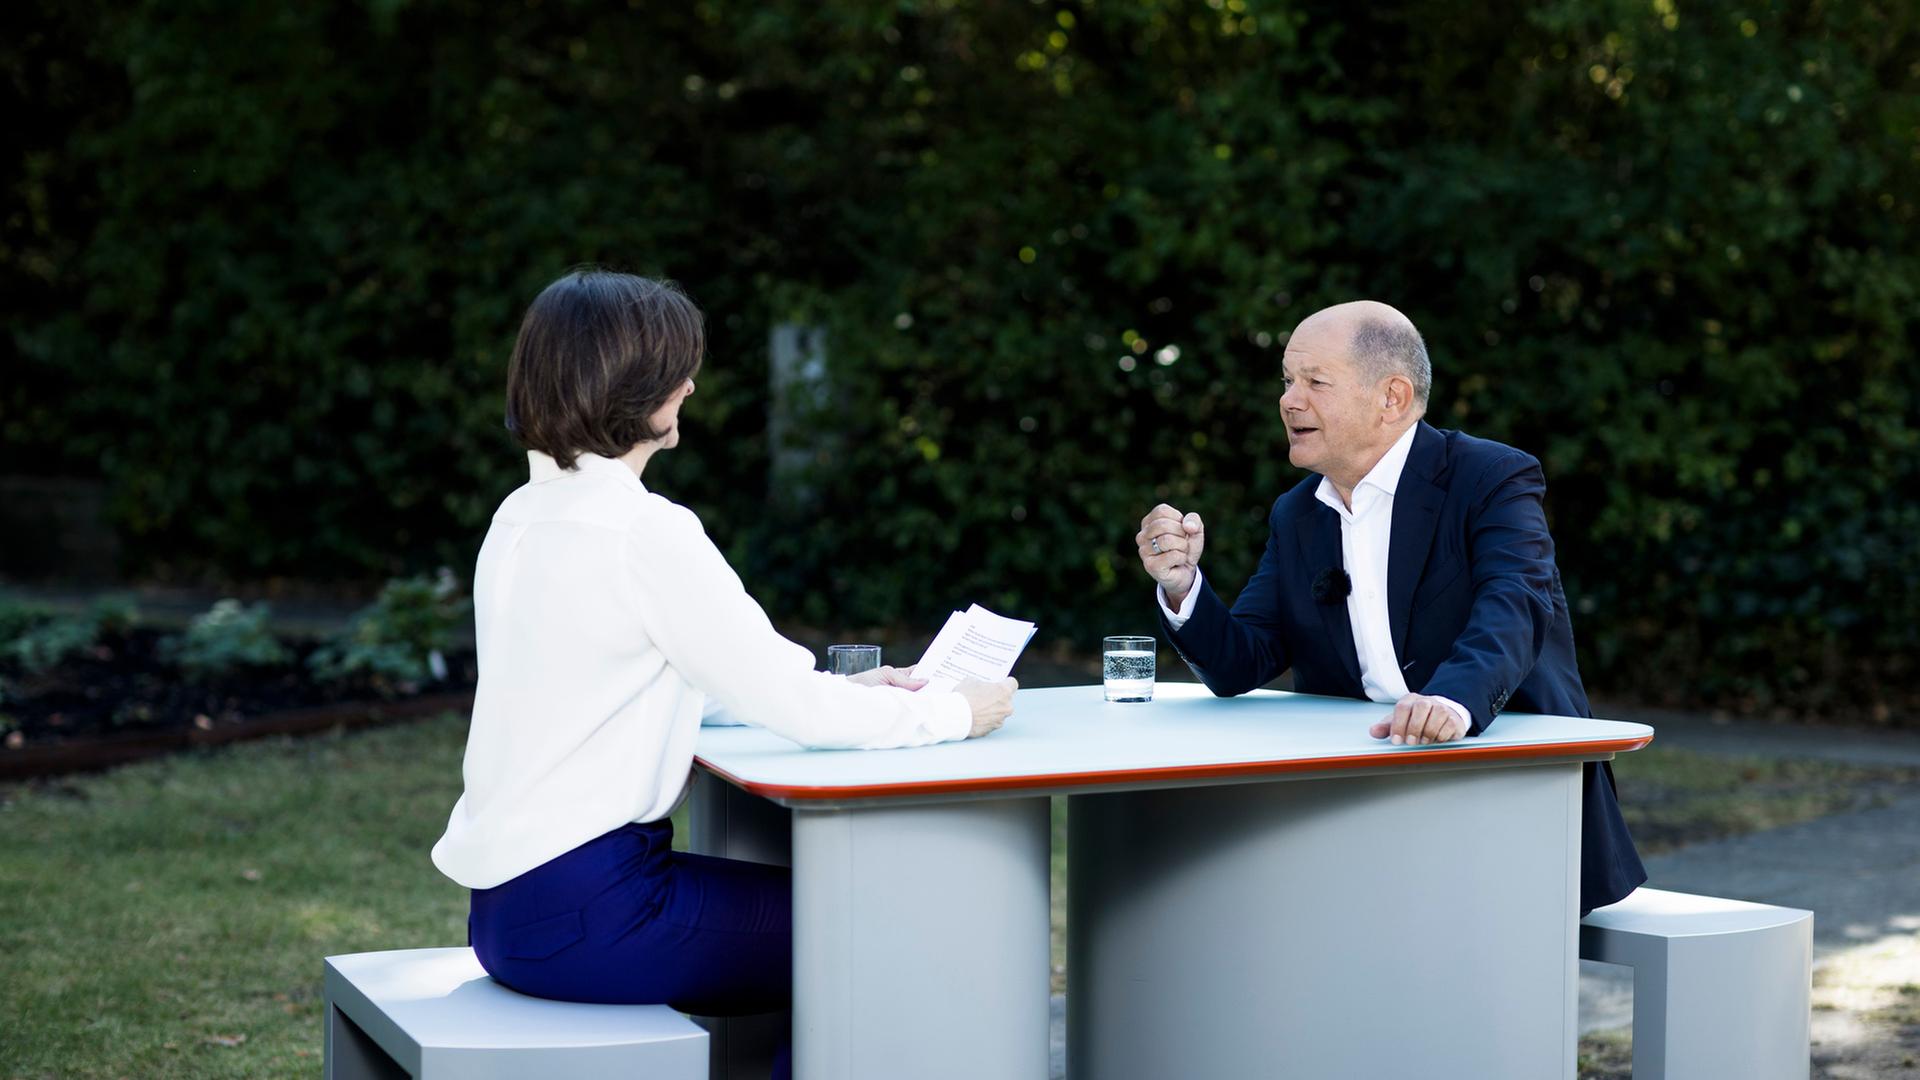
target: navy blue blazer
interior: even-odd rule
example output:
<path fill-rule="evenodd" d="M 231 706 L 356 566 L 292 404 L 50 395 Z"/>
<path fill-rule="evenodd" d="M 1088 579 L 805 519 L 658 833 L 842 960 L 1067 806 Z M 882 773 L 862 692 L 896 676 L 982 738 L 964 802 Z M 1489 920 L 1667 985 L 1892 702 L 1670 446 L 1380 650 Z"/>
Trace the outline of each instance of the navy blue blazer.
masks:
<path fill-rule="evenodd" d="M 1387 580 L 1390 629 L 1409 689 L 1458 701 L 1473 714 L 1469 736 L 1483 732 L 1503 709 L 1567 716 L 1591 716 L 1576 662 L 1570 617 L 1543 509 L 1545 485 L 1539 461 L 1520 450 L 1453 431 L 1441 431 L 1422 421 L 1418 425 L 1394 499 Z M 1230 612 L 1203 579 L 1191 618 L 1177 631 L 1161 622 L 1177 651 L 1215 695 L 1234 696 L 1263 685 L 1292 667 L 1295 689 L 1304 693 L 1365 698 L 1345 599 L 1318 602 L 1312 593 L 1316 575 L 1343 567 L 1340 518 L 1314 495 L 1321 478 L 1314 474 L 1274 502 L 1266 551 Z M 1586 765 L 1583 797 L 1581 913 L 1623 898 L 1647 878 L 1618 807 L 1611 768 Z"/>

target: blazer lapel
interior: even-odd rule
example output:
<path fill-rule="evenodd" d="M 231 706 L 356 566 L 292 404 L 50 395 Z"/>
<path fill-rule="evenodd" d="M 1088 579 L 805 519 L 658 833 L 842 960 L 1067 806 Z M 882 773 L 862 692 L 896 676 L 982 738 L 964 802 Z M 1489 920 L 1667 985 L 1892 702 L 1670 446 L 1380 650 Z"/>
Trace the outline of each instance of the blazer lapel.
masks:
<path fill-rule="evenodd" d="M 1300 546 L 1306 557 L 1305 582 L 1310 590 L 1313 579 L 1322 571 L 1329 568 L 1344 570 L 1339 517 L 1332 509 L 1316 501 L 1308 512 L 1298 519 L 1297 524 Z M 1347 605 L 1343 599 L 1330 603 L 1315 602 L 1323 621 L 1333 650 L 1341 659 L 1350 682 L 1357 688 L 1360 684 L 1360 670 Z"/>
<path fill-rule="evenodd" d="M 1445 491 L 1436 481 L 1443 467 L 1444 439 L 1437 430 L 1421 420 L 1395 492 L 1391 525 L 1388 573 L 1388 602 L 1391 634 L 1396 655 L 1403 663 L 1409 629 L 1411 601 L 1430 549 Z"/>

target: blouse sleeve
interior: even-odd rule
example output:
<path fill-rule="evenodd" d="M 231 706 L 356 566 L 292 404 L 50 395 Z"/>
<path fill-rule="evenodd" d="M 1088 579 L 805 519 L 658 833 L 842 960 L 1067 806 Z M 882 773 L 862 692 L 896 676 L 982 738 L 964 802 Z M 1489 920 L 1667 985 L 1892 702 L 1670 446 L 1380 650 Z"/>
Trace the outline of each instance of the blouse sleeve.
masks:
<path fill-rule="evenodd" d="M 652 641 L 679 673 L 737 720 L 755 724 L 807 747 L 875 749 L 929 744 L 965 738 L 971 729 L 971 709 L 959 694 L 862 686 L 814 669 L 812 652 L 778 634 L 690 510 L 661 499 L 662 512 L 646 515 L 625 540 L 626 576 L 641 622 Z"/>

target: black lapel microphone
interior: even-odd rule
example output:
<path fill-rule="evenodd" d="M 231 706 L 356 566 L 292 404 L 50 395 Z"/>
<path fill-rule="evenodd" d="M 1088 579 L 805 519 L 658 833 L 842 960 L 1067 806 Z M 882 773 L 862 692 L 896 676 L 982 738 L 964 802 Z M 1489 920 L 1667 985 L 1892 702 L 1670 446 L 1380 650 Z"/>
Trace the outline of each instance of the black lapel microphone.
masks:
<path fill-rule="evenodd" d="M 1320 571 L 1313 580 L 1311 586 L 1311 594 L 1318 603 L 1329 605 L 1342 602 L 1352 591 L 1351 578 L 1342 568 L 1329 567 Z"/>

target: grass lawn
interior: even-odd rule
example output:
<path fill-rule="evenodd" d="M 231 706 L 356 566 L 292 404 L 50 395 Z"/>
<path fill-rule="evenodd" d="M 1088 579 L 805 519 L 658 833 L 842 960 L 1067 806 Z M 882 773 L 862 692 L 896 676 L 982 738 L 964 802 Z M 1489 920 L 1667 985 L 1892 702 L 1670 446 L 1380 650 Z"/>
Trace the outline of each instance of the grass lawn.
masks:
<path fill-rule="evenodd" d="M 383 730 L 254 744 L 189 755 L 68 781 L 0 788 L 0 1077 L 265 1077 L 314 1075 L 320 1056 L 320 957 L 330 953 L 464 943 L 465 892 L 436 873 L 426 855 L 458 793 L 464 721 L 444 717 Z M 1655 747 L 1617 762 L 1624 805 L 1648 848 L 1780 824 L 1860 805 L 1912 774 L 1835 765 L 1713 758 Z M 1064 931 L 1065 800 L 1055 800 L 1055 926 Z M 1056 984 L 1064 960 L 1056 934 Z"/>
<path fill-rule="evenodd" d="M 370 732 L 255 744 L 130 767 L 113 773 L 7 792 L 0 806 L 0 1076 L 263 1077 L 317 1075 L 321 1054 L 320 958 L 330 953 L 464 943 L 465 892 L 438 874 L 425 857 L 459 792 L 464 721 L 446 718 Z"/>
<path fill-rule="evenodd" d="M 1642 854 L 1657 854 L 1688 844 L 1718 839 L 1880 805 L 1920 780 L 1920 768 L 1864 767 L 1829 761 L 1729 757 L 1661 747 L 1657 741 L 1646 749 L 1617 757 L 1614 766 L 1622 812 Z"/>

